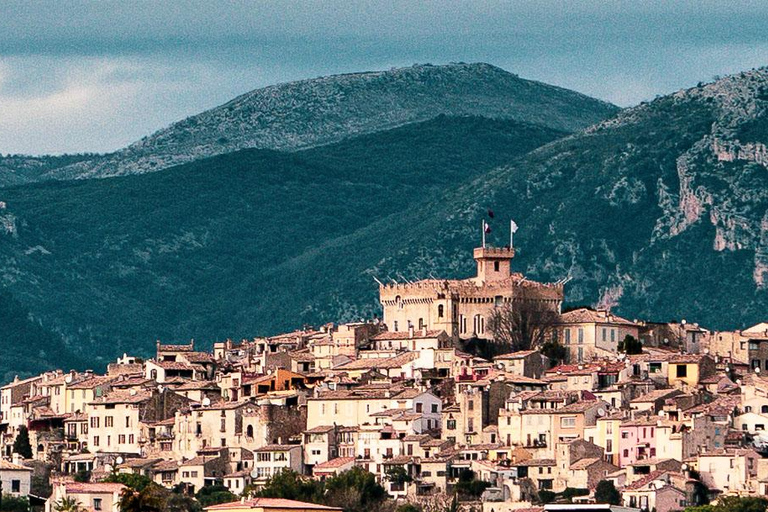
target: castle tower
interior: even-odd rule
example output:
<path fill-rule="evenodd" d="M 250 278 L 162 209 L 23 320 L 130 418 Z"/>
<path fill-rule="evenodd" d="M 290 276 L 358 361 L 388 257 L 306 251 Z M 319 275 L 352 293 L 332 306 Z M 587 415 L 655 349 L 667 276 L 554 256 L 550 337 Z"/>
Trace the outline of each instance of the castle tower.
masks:
<path fill-rule="evenodd" d="M 477 263 L 477 276 L 476 278 L 479 283 L 487 283 L 505 280 L 511 275 L 511 260 L 514 256 L 514 248 L 479 247 L 474 249 L 474 258 Z"/>

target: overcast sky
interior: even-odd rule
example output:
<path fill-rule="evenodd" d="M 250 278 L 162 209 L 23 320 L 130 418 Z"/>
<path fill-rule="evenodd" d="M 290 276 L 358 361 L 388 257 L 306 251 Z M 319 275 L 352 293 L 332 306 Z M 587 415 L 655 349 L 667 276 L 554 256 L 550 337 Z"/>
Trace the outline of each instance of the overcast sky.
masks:
<path fill-rule="evenodd" d="M 764 1 L 548 1 L 378 1 L 170 2 L 3 1 L 0 5 L 0 153 L 52 153 L 114 150 L 182 118 L 220 104 L 237 95 L 265 85 L 335 73 L 389 68 L 417 63 L 488 62 L 525 77 L 569 88 L 625 106 L 723 75 L 768 64 L 768 10 Z"/>

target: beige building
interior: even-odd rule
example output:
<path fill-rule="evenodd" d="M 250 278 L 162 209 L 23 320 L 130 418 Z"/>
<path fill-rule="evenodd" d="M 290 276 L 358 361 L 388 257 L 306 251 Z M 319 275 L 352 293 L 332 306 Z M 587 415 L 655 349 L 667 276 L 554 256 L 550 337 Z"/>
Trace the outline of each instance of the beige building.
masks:
<path fill-rule="evenodd" d="M 60 500 L 68 498 L 74 499 L 79 506 L 86 510 L 98 512 L 119 512 L 119 504 L 120 496 L 125 486 L 118 483 L 83 483 L 68 482 L 64 483 L 53 484 L 53 492 L 46 502 L 45 509 L 46 512 L 51 512 L 55 510 L 55 504 Z"/>
<path fill-rule="evenodd" d="M 598 357 L 611 357 L 617 355 L 618 345 L 628 335 L 639 340 L 639 326 L 633 322 L 613 314 L 607 310 L 595 310 L 587 308 L 579 308 L 562 314 L 556 330 L 557 339 L 567 348 L 567 361 L 574 363 L 586 362 Z"/>
<path fill-rule="evenodd" d="M 380 289 L 380 301 L 383 307 L 384 322 L 390 331 L 406 331 L 410 328 L 418 329 L 443 330 L 453 338 L 468 339 L 474 337 L 488 338 L 492 335 L 487 331 L 486 323 L 493 308 L 505 305 L 514 305 L 523 301 L 540 301 L 559 311 L 563 298 L 563 284 L 548 284 L 529 281 L 522 274 L 511 272 L 511 261 L 514 256 L 514 250 L 509 248 L 482 247 L 474 249 L 474 258 L 477 263 L 477 277 L 459 280 L 431 279 L 395 284 L 381 284 Z"/>

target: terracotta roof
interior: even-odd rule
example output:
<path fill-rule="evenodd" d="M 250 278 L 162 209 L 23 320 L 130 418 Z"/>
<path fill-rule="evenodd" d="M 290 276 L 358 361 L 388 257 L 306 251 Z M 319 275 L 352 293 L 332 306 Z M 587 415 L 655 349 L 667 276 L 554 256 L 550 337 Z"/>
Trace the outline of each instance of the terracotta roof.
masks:
<path fill-rule="evenodd" d="M 248 508 L 255 509 L 261 508 L 266 509 L 298 509 L 313 510 L 336 511 L 342 511 L 341 508 L 332 507 L 279 498 L 255 498 L 248 500 L 242 500 L 206 507 L 204 510 L 216 511 L 223 510 Z"/>
<path fill-rule="evenodd" d="M 14 464 L 5 460 L 0 459 L 0 470 L 7 471 L 33 471 L 33 469 L 25 467 L 20 465 Z"/>
<path fill-rule="evenodd" d="M 318 464 L 314 466 L 313 471 L 337 469 L 351 463 L 354 463 L 355 459 L 354 457 L 339 457 Z"/>
<path fill-rule="evenodd" d="M 102 385 L 107 384 L 116 379 L 116 376 L 94 376 L 94 377 L 82 380 L 68 386 L 68 389 L 72 390 L 83 389 L 92 389 Z"/>
<path fill-rule="evenodd" d="M 418 352 L 407 352 L 390 358 L 364 358 L 355 360 L 341 365 L 334 368 L 334 370 L 353 370 L 376 369 L 392 369 L 402 367 L 403 365 L 413 361 L 419 357 Z"/>
<path fill-rule="evenodd" d="M 570 465 L 570 470 L 583 470 L 588 468 L 594 464 L 603 460 L 599 458 L 582 458 Z"/>
<path fill-rule="evenodd" d="M 412 333 L 408 331 L 386 331 L 371 337 L 371 341 L 392 340 L 417 339 L 436 338 L 446 331 L 440 330 L 424 330 L 414 329 Z"/>
<path fill-rule="evenodd" d="M 122 403 L 131 404 L 141 403 L 150 399 L 153 394 L 151 390 L 146 390 L 142 389 L 138 390 L 130 389 L 132 390 L 126 390 L 114 391 L 102 397 L 98 398 L 90 403 L 94 405 L 113 404 L 118 404 Z"/>
<path fill-rule="evenodd" d="M 672 397 L 683 394 L 680 390 L 676 389 L 658 389 L 650 392 L 646 394 L 631 400 L 630 403 L 650 403 L 655 402 L 660 399 L 668 397 Z"/>
<path fill-rule="evenodd" d="M 65 484 L 67 494 L 94 494 L 119 493 L 126 487 L 122 484 L 118 483 L 92 482 L 84 483 L 71 482 Z"/>
<path fill-rule="evenodd" d="M 559 323 L 563 324 L 580 323 L 594 323 L 618 325 L 638 325 L 633 322 L 613 314 L 606 310 L 595 310 L 587 308 L 580 308 L 562 314 Z"/>

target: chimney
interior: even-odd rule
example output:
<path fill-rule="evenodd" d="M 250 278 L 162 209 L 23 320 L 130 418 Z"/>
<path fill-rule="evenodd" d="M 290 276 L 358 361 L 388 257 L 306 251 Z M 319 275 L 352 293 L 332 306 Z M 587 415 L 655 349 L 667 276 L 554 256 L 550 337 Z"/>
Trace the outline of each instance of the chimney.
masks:
<path fill-rule="evenodd" d="M 424 337 L 428 336 L 427 335 L 427 329 L 425 325 L 421 330 L 421 335 Z"/>
<path fill-rule="evenodd" d="M 409 323 L 408 328 L 408 332 L 409 338 L 413 338 L 414 334 L 414 329 L 413 325 Z"/>

